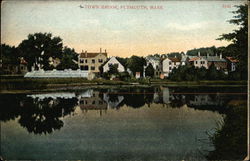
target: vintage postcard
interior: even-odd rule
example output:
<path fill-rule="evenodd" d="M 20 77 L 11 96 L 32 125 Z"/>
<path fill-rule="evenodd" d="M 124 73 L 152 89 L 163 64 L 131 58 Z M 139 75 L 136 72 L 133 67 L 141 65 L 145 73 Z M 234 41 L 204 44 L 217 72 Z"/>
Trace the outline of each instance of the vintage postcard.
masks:
<path fill-rule="evenodd" d="M 220 0 L 181 0 L 177 1 L 171 0 L 154 1 L 136 0 L 127 1 L 117 0 L 105 1 L 71 0 L 22 0 L 2 0 L 1 5 L 1 48 L 0 71 L 1 82 L 0 103 L 1 140 L 0 160 L 73 160 L 96 161 L 199 161 L 222 160 L 249 160 L 249 118 L 248 114 L 249 100 L 249 72 L 248 67 L 249 61 L 248 50 L 249 52 L 248 30 L 249 2 L 245 0 Z"/>

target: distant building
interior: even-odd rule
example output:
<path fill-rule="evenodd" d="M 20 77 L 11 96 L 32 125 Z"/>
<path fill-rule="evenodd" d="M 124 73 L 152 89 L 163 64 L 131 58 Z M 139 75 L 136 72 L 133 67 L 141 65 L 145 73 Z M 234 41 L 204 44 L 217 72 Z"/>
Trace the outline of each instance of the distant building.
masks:
<path fill-rule="evenodd" d="M 236 71 L 237 65 L 239 62 L 240 61 L 232 57 L 226 57 L 227 63 L 227 67 L 229 72 L 231 72 Z"/>
<path fill-rule="evenodd" d="M 2 62 L 0 63 L 1 73 L 6 74 L 21 74 L 23 75 L 27 73 L 28 71 L 27 63 L 28 64 L 25 60 L 23 60 L 25 59 L 21 57 L 20 59 L 19 57 L 19 61 L 18 64 L 7 64 L 3 62 L 2 64 Z"/>
<path fill-rule="evenodd" d="M 147 63 L 147 67 L 149 64 L 153 64 L 152 65 L 154 69 L 154 77 L 159 78 L 162 73 L 161 58 L 161 57 L 154 56 L 150 55 L 151 56 L 148 56 L 145 58 Z"/>
<path fill-rule="evenodd" d="M 82 70 L 88 71 L 94 73 L 100 73 L 99 68 L 107 59 L 107 53 L 105 49 L 105 52 L 102 52 L 102 50 L 100 47 L 100 52 L 94 53 L 90 53 L 86 51 L 79 54 L 78 59 L 78 65 L 81 71 Z"/>
<path fill-rule="evenodd" d="M 210 56 L 208 53 L 207 56 L 200 56 L 200 52 L 199 51 L 198 56 L 194 57 L 193 56 L 190 60 L 189 58 L 189 63 L 194 66 L 198 68 L 205 67 L 207 69 L 213 64 L 214 64 L 217 70 L 222 70 L 227 71 L 227 62 L 222 56 L 222 54 L 219 55 L 221 56 Z"/>
<path fill-rule="evenodd" d="M 165 77 L 168 77 L 170 73 L 171 73 L 174 68 L 178 68 L 181 64 L 181 60 L 177 58 L 173 57 L 169 57 L 165 59 L 162 61 L 162 70 Z"/>
<path fill-rule="evenodd" d="M 125 67 L 114 57 L 111 57 L 108 61 L 108 63 L 107 61 L 103 67 L 103 72 L 108 72 L 111 65 L 116 65 L 118 70 L 118 72 L 124 72 L 125 71 Z"/>

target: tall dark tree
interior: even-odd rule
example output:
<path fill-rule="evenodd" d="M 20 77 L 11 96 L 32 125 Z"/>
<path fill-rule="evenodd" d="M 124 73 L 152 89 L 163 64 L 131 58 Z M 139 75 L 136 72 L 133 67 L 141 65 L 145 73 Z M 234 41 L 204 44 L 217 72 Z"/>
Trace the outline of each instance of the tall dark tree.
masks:
<path fill-rule="evenodd" d="M 226 40 L 231 42 L 233 43 L 229 45 L 228 48 L 230 47 L 230 50 L 235 53 L 235 57 L 240 60 L 239 67 L 239 71 L 241 74 L 241 79 L 247 79 L 247 74 L 248 64 L 247 59 L 248 61 L 248 50 L 247 52 L 248 46 L 248 5 L 246 4 L 244 5 L 236 6 L 237 8 L 237 10 L 232 12 L 236 15 L 232 18 L 234 19 L 229 20 L 229 23 L 239 26 L 237 27 L 239 28 L 230 33 L 219 35 L 221 36 L 217 39 L 220 40 Z"/>
<path fill-rule="evenodd" d="M 28 63 L 28 67 L 30 70 L 32 65 L 33 67 L 33 64 L 37 62 L 37 63 L 42 64 L 42 68 L 46 70 L 46 69 L 50 69 L 51 67 L 49 63 L 49 58 L 52 57 L 53 59 L 62 57 L 62 50 L 63 46 L 62 39 L 59 37 L 52 37 L 52 33 L 37 33 L 33 34 L 29 34 L 27 39 L 23 40 L 19 45 L 18 48 L 20 49 L 21 53 L 21 54 Z"/>
<path fill-rule="evenodd" d="M 134 76 L 136 72 L 140 72 L 142 76 L 143 70 L 144 72 L 144 67 L 146 64 L 146 60 L 142 57 L 134 56 L 134 55 L 128 59 L 127 64 L 127 68 L 129 68 L 132 72 Z"/>
<path fill-rule="evenodd" d="M 59 65 L 58 64 L 57 69 L 61 70 L 64 69 L 77 69 L 78 67 L 78 65 L 76 63 L 78 58 L 78 54 L 76 53 L 74 49 L 68 48 L 66 45 L 63 49 L 61 61 Z"/>
<path fill-rule="evenodd" d="M 3 64 L 9 64 L 16 65 L 19 63 L 18 59 L 19 61 L 20 54 L 18 50 L 15 46 L 10 46 L 6 44 L 1 44 L 1 60 Z"/>
<path fill-rule="evenodd" d="M 109 67 L 108 73 L 111 74 L 118 74 L 119 73 L 118 70 L 118 65 L 116 64 L 112 65 L 114 64 L 110 64 Z"/>
<path fill-rule="evenodd" d="M 146 67 L 145 71 L 145 75 L 150 77 L 154 77 L 154 69 L 151 63 Z"/>

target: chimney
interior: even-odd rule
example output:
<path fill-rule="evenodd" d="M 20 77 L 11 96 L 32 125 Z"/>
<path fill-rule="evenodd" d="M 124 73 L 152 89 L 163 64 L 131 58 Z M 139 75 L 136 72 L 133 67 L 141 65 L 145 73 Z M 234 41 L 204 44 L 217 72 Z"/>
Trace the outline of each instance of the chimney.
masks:
<path fill-rule="evenodd" d="M 222 53 L 220 53 L 220 59 L 222 59 Z"/>
<path fill-rule="evenodd" d="M 105 48 L 105 53 L 107 53 L 106 50 Z"/>
<path fill-rule="evenodd" d="M 198 53 L 198 57 L 200 57 L 200 50 Z"/>
<path fill-rule="evenodd" d="M 100 48 L 100 53 L 102 53 L 102 48 Z"/>
<path fill-rule="evenodd" d="M 85 57 L 87 57 L 87 50 L 85 50 Z"/>

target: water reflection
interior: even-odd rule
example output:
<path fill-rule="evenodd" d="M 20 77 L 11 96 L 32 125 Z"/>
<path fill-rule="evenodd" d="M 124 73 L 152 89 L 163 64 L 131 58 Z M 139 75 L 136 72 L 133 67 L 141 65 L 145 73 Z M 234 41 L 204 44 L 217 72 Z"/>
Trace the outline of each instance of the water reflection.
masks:
<path fill-rule="evenodd" d="M 236 137 L 242 134 L 246 134 L 246 127 L 238 128 L 237 132 L 232 132 L 234 128 L 241 125 L 242 121 L 246 116 L 242 117 L 246 112 L 242 112 L 232 111 L 229 105 L 241 100 L 246 101 L 245 88 L 190 88 L 164 87 L 160 86 L 158 87 L 136 88 L 133 87 L 105 89 L 89 89 L 71 92 L 62 92 L 19 95 L 15 94 L 11 95 L 1 95 L 0 107 L 0 117 L 1 121 L 6 123 L 3 129 L 13 120 L 30 134 L 41 134 L 39 135 L 33 135 L 36 142 L 44 142 L 45 146 L 40 145 L 39 151 L 43 150 L 46 154 L 44 159 L 65 159 L 108 160 L 128 159 L 155 160 L 180 160 L 184 159 L 197 160 L 204 160 L 205 158 L 201 153 L 208 159 L 226 159 L 223 157 L 219 158 L 220 154 L 230 153 L 225 147 L 224 142 L 235 147 L 235 151 L 240 148 L 246 151 L 245 144 L 243 148 L 238 146 Z M 209 147 L 209 139 L 202 143 L 201 140 L 208 138 L 205 134 L 206 130 L 213 129 L 215 120 L 221 117 L 221 114 L 227 118 L 218 133 L 223 133 L 227 137 L 220 137 L 212 140 L 215 145 Z M 15 138 L 17 136 L 7 131 L 3 133 L 3 144 L 11 148 L 15 147 L 10 139 L 4 137 L 10 134 Z M 46 151 L 46 140 L 45 136 L 51 139 L 51 142 L 56 145 L 49 150 L 54 149 L 56 157 L 51 156 L 52 153 Z M 71 152 L 64 153 L 64 158 L 60 158 L 61 151 L 75 150 L 77 144 L 77 150 L 83 152 L 76 154 L 72 151 L 73 155 L 80 155 L 80 158 L 71 158 Z M 8 154 L 9 150 L 3 149 L 3 153 L 13 157 L 13 153 Z M 232 153 L 236 159 L 244 154 Z M 228 137 L 228 133 L 232 134 L 233 142 L 227 142 L 232 138 Z M 34 159 L 40 159 L 44 152 L 40 152 L 40 157 L 33 156 Z M 61 144 L 67 144 L 66 149 L 62 148 Z M 213 138 L 216 131 L 212 131 L 211 136 Z M 204 149 L 210 152 L 203 154 Z M 34 152 L 29 153 L 26 147 L 26 155 Z M 18 155 L 12 159 L 20 158 Z M 24 141 L 23 145 L 28 145 Z M 243 136 L 243 140 L 247 137 Z M 243 145 L 242 141 L 239 145 Z M 34 144 L 34 148 L 38 145 Z"/>

